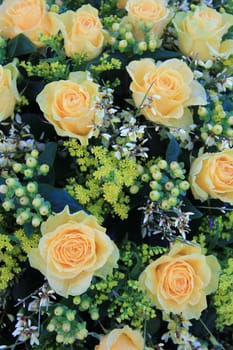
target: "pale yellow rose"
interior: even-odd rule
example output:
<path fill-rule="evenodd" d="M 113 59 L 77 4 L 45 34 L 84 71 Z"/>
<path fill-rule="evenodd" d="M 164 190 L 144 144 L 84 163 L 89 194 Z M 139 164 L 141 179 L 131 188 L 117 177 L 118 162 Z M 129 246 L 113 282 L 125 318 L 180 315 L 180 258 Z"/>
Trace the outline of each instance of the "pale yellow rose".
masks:
<path fill-rule="evenodd" d="M 19 73 L 17 68 L 15 62 L 2 66 L 0 64 L 0 121 L 2 121 L 6 119 L 12 115 L 14 111 L 15 105 L 17 101 L 19 102 L 20 100 L 20 96 L 17 87 L 16 81 Z"/>
<path fill-rule="evenodd" d="M 167 313 L 182 314 L 185 319 L 199 318 L 202 312 L 207 306 L 206 295 L 214 292 L 217 288 L 220 271 L 220 266 L 217 260 L 213 255 L 208 256 L 202 255 L 200 246 L 195 246 L 184 244 L 179 242 L 174 244 L 171 248 L 168 254 L 162 256 L 150 264 L 142 273 L 139 278 L 139 283 L 141 287 L 148 295 L 153 303 L 160 309 Z"/>
<path fill-rule="evenodd" d="M 114 243 L 105 232 L 105 228 L 99 225 L 95 217 L 87 214 L 83 211 L 70 214 L 68 206 L 66 206 L 63 211 L 48 218 L 41 226 L 42 237 L 40 239 L 38 248 L 33 248 L 28 254 L 30 265 L 34 268 L 39 270 L 47 279 L 51 288 L 58 294 L 65 297 L 69 295 L 79 295 L 85 292 L 88 288 L 94 275 L 104 278 L 107 274 L 111 273 L 113 268 L 117 265 L 117 261 L 119 257 L 118 249 Z"/>
<path fill-rule="evenodd" d="M 48 12 L 46 8 L 46 0 L 4 0 L 0 8 L 0 34 L 8 39 L 12 39 L 19 34 L 22 33 L 26 36 L 38 47 L 44 46 L 38 39 L 39 34 L 43 33 L 43 34 L 48 36 L 52 34 L 56 34 L 58 32 L 58 28 L 57 24 L 55 20 L 55 16 L 52 12 Z"/>
<path fill-rule="evenodd" d="M 137 40 L 144 40 L 144 34 L 140 27 L 140 23 L 144 21 L 144 24 L 148 24 L 151 28 L 148 34 L 152 38 L 156 37 L 159 38 L 162 34 L 164 29 L 170 21 L 172 17 L 172 13 L 170 9 L 167 8 L 165 2 L 162 0 L 128 0 L 125 7 L 128 13 L 126 17 L 123 18 L 123 23 L 128 22 L 132 24 L 133 28 L 133 34 Z"/>
<path fill-rule="evenodd" d="M 173 21 L 175 27 L 178 35 L 179 49 L 186 55 L 195 59 L 206 60 L 212 59 L 216 56 L 227 58 L 230 54 L 233 54 L 233 40 L 227 40 L 226 44 L 222 39 L 223 35 L 227 33 L 228 29 L 233 25 L 233 15 L 225 13 L 220 13 L 213 9 L 205 6 L 197 6 L 194 12 L 190 11 L 186 12 L 178 12 Z"/>
<path fill-rule="evenodd" d="M 75 12 L 73 11 L 67 11 L 59 16 L 59 20 L 62 22 L 61 29 L 64 39 L 64 45 L 66 54 L 69 58 L 76 53 L 81 54 L 86 54 L 88 61 L 98 56 L 101 52 L 103 47 L 104 41 L 104 36 L 100 19 L 98 16 L 98 10 L 88 4 L 89 5 L 84 5 Z"/>
<path fill-rule="evenodd" d="M 199 199 L 203 201 L 207 200 L 209 197 L 233 204 L 233 149 L 229 149 L 221 152 L 213 153 L 205 153 L 196 158 L 191 165 L 189 176 L 189 180 L 192 192 L 195 199 Z"/>
<path fill-rule="evenodd" d="M 179 127 L 184 128 L 193 123 L 192 113 L 188 107 L 195 105 L 203 105 L 207 104 L 205 91 L 201 84 L 194 80 L 193 74 L 189 67 L 182 60 L 176 59 L 172 59 L 162 62 L 155 63 L 152 59 L 142 59 L 138 61 L 131 61 L 127 67 L 128 72 L 133 81 L 130 86 L 136 107 L 141 108 L 141 113 L 147 119 L 156 124 L 161 124 L 170 127 Z"/>
<path fill-rule="evenodd" d="M 122 9 L 124 9 L 126 5 L 127 1 L 128 0 L 118 0 L 117 3 L 117 8 Z"/>
<path fill-rule="evenodd" d="M 45 117 L 54 127 L 58 135 L 63 136 L 67 136 L 80 139 L 81 144 L 88 145 L 88 139 L 98 135 L 98 128 L 94 127 L 101 122 L 103 117 L 103 110 L 97 107 L 97 103 L 100 102 L 101 96 L 99 90 L 99 86 L 93 82 L 87 72 L 71 72 L 68 80 L 55 81 L 47 84 L 37 97 L 36 101 L 37 101 Z"/>
<path fill-rule="evenodd" d="M 120 329 L 116 329 L 112 330 L 108 335 L 103 336 L 99 344 L 95 348 L 95 350 L 143 350 L 144 348 L 144 341 L 142 335 L 137 331 L 132 329 L 128 326 L 123 327 L 125 328 Z"/>

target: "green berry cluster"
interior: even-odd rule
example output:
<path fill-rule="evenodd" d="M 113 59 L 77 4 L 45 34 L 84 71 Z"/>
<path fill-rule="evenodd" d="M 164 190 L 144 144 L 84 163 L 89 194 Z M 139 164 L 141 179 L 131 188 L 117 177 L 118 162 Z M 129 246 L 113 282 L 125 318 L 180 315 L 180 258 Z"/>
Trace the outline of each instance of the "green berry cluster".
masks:
<path fill-rule="evenodd" d="M 232 147 L 233 131 L 233 116 L 232 111 L 226 112 L 219 97 L 210 93 L 210 96 L 212 96 L 213 102 L 213 106 L 210 110 L 205 107 L 199 107 L 198 112 L 199 117 L 203 120 L 203 125 L 201 128 L 201 138 L 204 142 L 207 147 L 216 146 L 218 150 L 222 151 L 223 149 L 227 148 Z"/>
<path fill-rule="evenodd" d="M 44 219 L 44 217 L 49 216 L 51 212 L 50 203 L 43 198 L 38 192 L 38 183 L 35 179 L 39 176 L 46 176 L 49 171 L 49 164 L 39 164 L 39 153 L 37 150 L 33 150 L 25 155 L 25 164 L 14 162 L 12 165 L 13 175 L 6 178 L 5 183 L 0 186 L 0 193 L 4 194 L 5 197 L 2 206 L 5 211 L 15 210 L 16 223 L 19 225 L 23 225 L 30 222 L 33 227 L 38 227 Z"/>
<path fill-rule="evenodd" d="M 113 51 L 118 51 L 126 53 L 142 54 L 146 51 L 154 52 L 158 46 L 158 40 L 151 32 L 152 27 L 154 23 L 140 21 L 139 25 L 139 29 L 143 32 L 144 36 L 144 40 L 138 41 L 135 37 L 133 33 L 133 27 L 131 23 L 126 21 L 120 22 L 114 22 L 109 30 L 109 34 L 108 43 L 111 47 Z"/>
<path fill-rule="evenodd" d="M 71 309 L 64 305 L 60 305 L 55 307 L 53 314 L 47 326 L 47 332 L 56 332 L 56 343 L 63 344 L 73 344 L 77 340 L 83 340 L 87 337 L 88 333 L 86 326 L 86 322 L 77 320 L 76 311 Z"/>
<path fill-rule="evenodd" d="M 186 171 L 182 162 L 173 161 L 169 163 L 165 160 L 160 158 L 158 158 L 149 164 L 148 168 L 144 168 L 144 171 L 141 176 L 141 180 L 148 183 L 150 188 L 149 197 L 151 201 L 156 203 L 161 209 L 165 210 L 169 210 L 177 205 L 181 196 L 185 196 L 186 192 L 190 187 L 189 183 L 185 178 L 185 173 Z"/>
<path fill-rule="evenodd" d="M 78 306 L 78 308 L 80 312 L 84 312 L 86 311 L 88 312 L 91 319 L 95 321 L 99 319 L 99 310 L 97 306 L 98 304 L 95 300 L 94 303 L 92 297 L 85 293 L 80 296 L 75 296 L 73 299 L 73 304 Z M 91 288 L 92 290 L 95 288 Z M 93 286 L 94 285 L 90 286 L 93 287 Z"/>

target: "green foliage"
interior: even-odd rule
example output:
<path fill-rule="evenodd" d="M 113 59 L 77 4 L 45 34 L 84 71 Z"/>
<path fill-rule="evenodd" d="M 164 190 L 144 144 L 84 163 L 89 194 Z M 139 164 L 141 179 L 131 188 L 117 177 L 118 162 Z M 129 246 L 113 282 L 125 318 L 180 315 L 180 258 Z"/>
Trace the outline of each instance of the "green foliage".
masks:
<path fill-rule="evenodd" d="M 233 273 L 233 258 L 230 258 L 224 261 L 225 266 L 220 277 L 218 289 L 214 296 L 214 304 L 216 308 L 217 316 L 217 320 L 216 325 L 218 329 L 222 330 L 226 326 L 233 326 L 233 281 L 232 277 Z"/>

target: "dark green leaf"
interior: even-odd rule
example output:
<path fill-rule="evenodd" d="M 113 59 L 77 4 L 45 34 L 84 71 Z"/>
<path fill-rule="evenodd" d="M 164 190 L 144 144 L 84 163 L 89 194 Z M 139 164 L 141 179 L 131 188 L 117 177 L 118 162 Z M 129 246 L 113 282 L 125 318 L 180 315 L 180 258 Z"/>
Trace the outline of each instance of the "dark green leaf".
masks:
<path fill-rule="evenodd" d="M 35 229 L 29 221 L 28 223 L 24 224 L 23 227 L 25 233 L 28 238 L 31 238 L 35 230 Z"/>
<path fill-rule="evenodd" d="M 37 51 L 37 49 L 35 45 L 23 34 L 20 34 L 15 37 L 8 42 L 7 51 L 7 56 L 10 57 L 16 57 L 33 53 Z"/>
<path fill-rule="evenodd" d="M 39 164 L 48 164 L 49 166 L 53 166 L 54 161 L 56 156 L 57 148 L 57 144 L 54 142 L 48 142 L 46 145 L 44 150 L 39 157 Z"/>
<path fill-rule="evenodd" d="M 75 212 L 80 210 L 84 210 L 68 193 L 68 192 L 63 189 L 57 188 L 52 186 L 48 184 L 39 184 L 39 193 L 43 196 L 45 200 L 49 201 L 51 204 L 52 210 L 55 212 L 59 212 L 63 210 L 66 205 L 68 205 L 70 210 L 70 212 Z"/>
<path fill-rule="evenodd" d="M 195 214 L 191 216 L 191 219 L 197 219 L 202 217 L 203 215 L 203 213 L 196 208 L 189 200 L 187 197 L 184 197 L 182 200 L 185 206 L 185 212 L 191 212 Z"/>
<path fill-rule="evenodd" d="M 173 137 L 171 137 L 166 152 L 166 159 L 168 163 L 172 162 L 173 161 L 177 161 L 180 151 L 179 145 L 175 138 Z"/>

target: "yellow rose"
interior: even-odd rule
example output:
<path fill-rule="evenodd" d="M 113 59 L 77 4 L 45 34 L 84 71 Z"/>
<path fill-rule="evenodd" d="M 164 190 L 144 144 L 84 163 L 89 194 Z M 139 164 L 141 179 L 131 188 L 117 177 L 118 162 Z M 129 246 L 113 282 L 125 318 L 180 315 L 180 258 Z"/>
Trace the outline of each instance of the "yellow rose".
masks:
<path fill-rule="evenodd" d="M 97 136 L 98 132 L 97 128 L 94 128 L 94 124 L 98 124 L 102 121 L 103 115 L 103 110 L 96 107 L 96 106 L 100 99 L 99 85 L 92 82 L 87 72 L 72 72 L 69 76 L 69 80 L 65 80 L 55 81 L 47 84 L 37 97 L 36 100 L 44 114 L 44 116 L 54 127 L 58 135 L 63 136 L 67 136 L 80 139 L 81 144 L 88 145 L 88 139 L 93 136 Z"/>
<path fill-rule="evenodd" d="M 156 306 L 167 313 L 182 314 L 186 319 L 199 318 L 202 312 L 207 306 L 206 295 L 214 292 L 217 288 L 220 271 L 220 267 L 216 259 L 213 255 L 209 256 L 202 255 L 200 246 L 193 246 L 181 243 L 175 243 L 170 250 L 168 254 L 164 255 L 153 262 L 143 271 L 139 278 L 139 283 L 141 287 L 148 295 Z"/>
<path fill-rule="evenodd" d="M 20 101 L 20 96 L 17 89 L 16 80 L 18 76 L 18 71 L 14 62 L 3 66 L 0 65 L 0 121 L 2 121 L 6 119 L 12 115 L 14 111 L 15 105 L 17 101 Z"/>
<path fill-rule="evenodd" d="M 190 171 L 189 178 L 191 189 L 195 199 L 199 199 L 203 201 L 207 200 L 209 197 L 233 204 L 233 149 L 229 149 L 221 152 L 213 153 L 205 153 L 195 159 L 191 166 Z"/>
<path fill-rule="evenodd" d="M 198 82 L 193 79 L 193 74 L 189 67 L 182 60 L 172 59 L 162 62 L 155 63 L 152 59 L 140 59 L 142 60 L 130 62 L 126 69 L 133 81 L 129 87 L 133 94 L 133 99 L 137 108 L 141 108 L 141 112 L 147 119 L 156 124 L 161 124 L 170 127 L 186 127 L 193 123 L 192 114 L 187 107 L 195 105 L 206 105 L 206 94 L 204 88 Z"/>
<path fill-rule="evenodd" d="M 233 25 L 233 15 L 225 13 L 222 14 L 211 8 L 203 6 L 197 6 L 194 12 L 189 11 L 187 12 L 178 12 L 173 21 L 175 27 L 178 35 L 179 47 L 184 54 L 193 58 L 203 60 L 213 59 L 214 56 L 227 57 L 231 54 L 233 54 L 233 40 L 227 40 L 222 42 L 223 35 L 227 33 L 228 29 Z"/>
<path fill-rule="evenodd" d="M 163 0 L 128 0 L 125 7 L 128 13 L 128 14 L 123 20 L 123 22 L 130 22 L 133 26 L 133 33 L 137 40 L 144 40 L 144 34 L 140 27 L 140 22 L 144 22 L 144 23 L 149 25 L 151 29 L 148 34 L 153 38 L 154 36 L 159 37 L 161 36 L 163 31 L 166 26 L 170 21 L 172 16 L 172 12 L 168 8 L 167 9 Z"/>
<path fill-rule="evenodd" d="M 54 19 L 55 18 L 53 13 L 46 10 L 46 0 L 4 0 L 0 8 L 0 34 L 9 39 L 13 38 L 19 34 L 22 33 L 30 39 L 38 48 L 44 45 L 38 40 L 38 36 L 41 32 L 45 35 L 57 34 L 58 28 Z"/>
<path fill-rule="evenodd" d="M 127 326 L 123 327 L 125 328 L 119 329 L 115 329 L 111 331 L 108 335 L 103 336 L 99 344 L 95 348 L 95 350 L 143 350 L 144 348 L 144 341 L 142 336 L 138 331 L 134 330 Z"/>
<path fill-rule="evenodd" d="M 98 10 L 90 5 L 84 5 L 76 11 L 68 11 L 60 15 L 59 17 L 62 23 L 61 28 L 62 33 L 64 38 L 64 45 L 66 54 L 69 58 L 76 53 L 81 54 L 86 54 L 88 61 L 98 56 L 101 52 L 103 47 L 104 41 L 104 36 L 101 22 L 98 16 Z"/>
<path fill-rule="evenodd" d="M 117 8 L 122 9 L 124 9 L 126 5 L 127 1 L 128 0 L 118 0 L 117 3 Z"/>
<path fill-rule="evenodd" d="M 58 294 L 65 297 L 69 295 L 79 295 L 85 292 L 88 288 L 94 275 L 104 277 L 111 272 L 114 266 L 116 266 L 119 255 L 117 247 L 105 232 L 105 229 L 98 224 L 95 217 L 87 214 L 82 210 L 71 215 L 67 205 L 63 211 L 48 218 L 48 220 L 41 225 L 42 238 L 40 239 L 38 248 L 33 248 L 28 254 L 30 265 L 38 270 L 45 275 L 51 287 Z"/>

